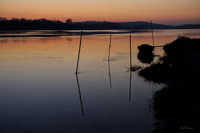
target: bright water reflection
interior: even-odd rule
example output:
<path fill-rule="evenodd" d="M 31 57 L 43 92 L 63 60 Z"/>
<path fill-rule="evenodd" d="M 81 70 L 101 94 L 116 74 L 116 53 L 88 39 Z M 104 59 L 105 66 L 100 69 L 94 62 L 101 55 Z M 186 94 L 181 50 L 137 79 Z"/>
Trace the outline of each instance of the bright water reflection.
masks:
<path fill-rule="evenodd" d="M 129 64 L 129 34 L 116 34 L 112 36 L 111 58 L 110 62 L 106 62 L 109 43 L 109 34 L 93 34 L 83 36 L 79 69 L 79 73 L 76 77 L 75 72 L 79 40 L 79 36 L 46 37 L 16 38 L 0 38 L 0 119 L 0 129 L 1 133 L 9 133 L 18 132 L 23 133 L 47 132 L 88 133 L 100 133 L 104 132 L 125 133 L 133 132 L 146 133 L 152 128 L 153 118 L 149 108 L 149 101 L 152 97 L 152 93 L 163 85 L 148 83 L 138 76 L 136 72 L 128 72 Z M 200 30 L 157 30 L 155 33 L 155 45 L 163 45 L 173 40 L 179 35 L 188 35 L 192 37 L 200 37 Z M 151 35 L 149 32 L 132 34 L 132 56 L 133 64 L 144 67 L 148 65 L 140 62 L 137 58 L 138 51 L 137 46 L 144 43 L 152 44 Z M 158 56 L 163 54 L 162 48 L 158 48 L 155 52 Z"/>

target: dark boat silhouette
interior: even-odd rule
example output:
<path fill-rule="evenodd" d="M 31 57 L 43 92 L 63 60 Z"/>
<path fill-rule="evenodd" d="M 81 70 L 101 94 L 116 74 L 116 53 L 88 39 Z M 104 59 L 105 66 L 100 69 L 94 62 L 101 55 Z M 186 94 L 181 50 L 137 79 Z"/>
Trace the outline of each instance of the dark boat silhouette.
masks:
<path fill-rule="evenodd" d="M 154 50 L 154 46 L 152 46 L 147 44 L 143 44 L 139 46 L 138 47 L 139 53 L 152 54 L 153 50 Z"/>

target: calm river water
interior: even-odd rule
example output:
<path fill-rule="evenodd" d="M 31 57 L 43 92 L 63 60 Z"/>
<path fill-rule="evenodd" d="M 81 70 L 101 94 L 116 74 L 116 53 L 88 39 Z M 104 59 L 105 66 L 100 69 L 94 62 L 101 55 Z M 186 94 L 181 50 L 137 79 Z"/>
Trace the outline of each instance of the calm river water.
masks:
<path fill-rule="evenodd" d="M 137 75 L 137 71 L 130 74 L 129 68 L 130 64 L 129 33 L 112 34 L 112 43 L 110 55 L 111 61 L 107 61 L 110 38 L 109 34 L 100 33 L 102 34 L 91 34 L 83 35 L 79 66 L 79 75 L 75 75 L 80 37 L 79 35 L 75 35 L 52 37 L 1 37 L 0 40 L 0 132 L 3 133 L 147 133 L 153 128 L 154 118 L 151 109 L 151 102 L 153 93 L 157 90 L 161 88 L 164 84 L 156 84 L 148 82 Z M 154 34 L 155 44 L 161 46 L 174 40 L 180 35 L 188 36 L 194 38 L 200 38 L 200 30 L 155 30 Z M 143 44 L 152 44 L 151 32 L 139 32 L 137 33 L 132 33 L 132 59 L 133 65 L 144 67 L 150 65 L 140 61 L 137 57 L 138 51 L 137 46 Z M 162 48 L 155 48 L 155 62 L 163 52 Z M 43 34 L 45 31 L 30 31 L 22 34 Z M 92 32 L 99 32 L 97 31 L 89 31 Z"/>

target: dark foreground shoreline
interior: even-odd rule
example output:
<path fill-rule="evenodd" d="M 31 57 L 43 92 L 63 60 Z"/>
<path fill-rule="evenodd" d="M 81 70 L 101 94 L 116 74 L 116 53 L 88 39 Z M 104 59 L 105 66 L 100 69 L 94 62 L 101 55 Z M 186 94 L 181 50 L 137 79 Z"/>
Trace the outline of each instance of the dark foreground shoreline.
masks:
<path fill-rule="evenodd" d="M 165 87 L 157 91 L 153 94 L 153 98 L 151 104 L 151 105 L 156 122 L 154 124 L 155 128 L 152 131 L 152 133 L 196 133 L 200 132 L 200 105 L 199 101 L 200 101 L 199 91 L 200 85 L 199 81 L 200 73 L 200 39 L 192 39 L 187 37 L 183 37 L 179 36 L 176 40 L 171 43 L 164 46 L 165 56 L 161 57 L 159 61 L 144 69 L 139 71 L 139 75 L 148 81 L 156 83 L 165 83 L 166 85 Z"/>

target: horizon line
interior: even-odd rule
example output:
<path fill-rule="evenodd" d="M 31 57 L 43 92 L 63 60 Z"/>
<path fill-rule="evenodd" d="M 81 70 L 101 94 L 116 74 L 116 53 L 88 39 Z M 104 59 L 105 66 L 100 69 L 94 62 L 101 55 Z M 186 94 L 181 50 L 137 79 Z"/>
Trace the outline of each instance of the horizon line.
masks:
<path fill-rule="evenodd" d="M 97 20 L 87 20 L 85 21 L 75 21 L 73 22 L 72 20 L 72 23 L 76 23 L 87 22 L 104 22 L 119 23 L 124 23 L 139 22 L 144 22 L 151 23 L 152 20 L 146 21 L 139 20 L 135 21 L 111 21 L 101 20 L 103 21 Z M 0 17 L 1 18 L 5 18 L 7 20 L 17 19 L 21 20 L 19 19 L 31 20 L 35 20 L 44 19 L 52 21 L 59 21 L 65 23 L 65 21 L 57 19 L 51 19 L 45 18 L 43 17 L 34 19 L 24 18 L 23 17 L 19 18 L 13 17 L 9 19 L 8 19 L 5 17 Z M 153 24 L 157 24 L 168 25 L 174 26 L 183 25 L 196 25 L 200 24 L 200 22 L 198 23 L 191 23 L 177 24 L 170 24 L 158 23 L 154 23 L 153 21 Z M 68 18 L 69 19 L 73 20 L 74 19 Z"/>

